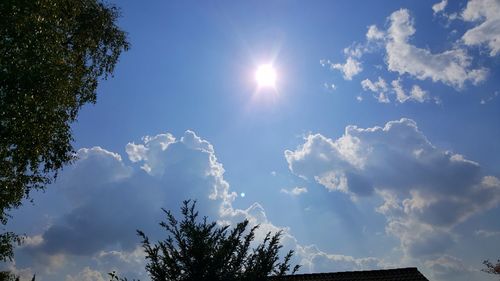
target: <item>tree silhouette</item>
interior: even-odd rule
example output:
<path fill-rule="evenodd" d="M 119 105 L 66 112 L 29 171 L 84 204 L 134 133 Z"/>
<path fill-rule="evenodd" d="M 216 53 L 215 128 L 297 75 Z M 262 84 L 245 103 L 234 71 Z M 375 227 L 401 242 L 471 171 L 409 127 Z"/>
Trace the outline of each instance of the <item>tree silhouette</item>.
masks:
<path fill-rule="evenodd" d="M 7 271 L 0 271 L 0 280 L 5 281 L 20 281 L 19 277 Z"/>
<path fill-rule="evenodd" d="M 280 243 L 281 231 L 274 234 L 269 232 L 261 243 L 254 247 L 251 246 L 255 238 L 255 232 L 259 226 L 254 226 L 247 231 L 249 224 L 248 220 L 239 223 L 232 229 L 227 226 L 221 226 L 214 222 L 208 222 L 206 217 L 200 220 L 196 207 L 196 201 L 186 200 L 181 207 L 182 220 L 177 220 L 171 212 L 163 209 L 167 219 L 159 224 L 166 230 L 168 236 L 165 240 L 152 244 L 149 239 L 142 231 L 138 230 L 138 234 L 142 239 L 142 245 L 145 251 L 147 263 L 146 269 L 153 281 L 179 281 L 212 280 L 237 281 L 264 280 L 269 276 L 280 276 L 290 273 L 295 273 L 300 266 L 297 265 L 291 269 L 290 262 L 294 251 L 289 251 L 280 263 L 279 258 L 279 250 L 283 247 Z"/>
<path fill-rule="evenodd" d="M 500 259 L 498 259 L 496 263 L 497 264 L 494 264 L 488 260 L 483 261 L 483 265 L 484 264 L 486 268 L 482 269 L 482 271 L 491 274 L 500 275 Z"/>
<path fill-rule="evenodd" d="M 54 180 L 62 167 L 74 159 L 75 155 L 72 145 L 71 123 L 76 120 L 79 111 L 82 106 L 96 101 L 96 90 L 100 79 L 106 78 L 112 73 L 121 53 L 129 47 L 125 33 L 117 27 L 116 22 L 119 15 L 117 8 L 111 5 L 102 3 L 98 0 L 1 0 L 0 5 L 0 223 L 5 226 L 9 218 L 8 211 L 20 207 L 23 198 L 29 198 L 30 191 L 43 188 Z M 20 238 L 10 232 L 0 233 L 0 260 L 5 261 L 13 257 L 12 243 Z"/>

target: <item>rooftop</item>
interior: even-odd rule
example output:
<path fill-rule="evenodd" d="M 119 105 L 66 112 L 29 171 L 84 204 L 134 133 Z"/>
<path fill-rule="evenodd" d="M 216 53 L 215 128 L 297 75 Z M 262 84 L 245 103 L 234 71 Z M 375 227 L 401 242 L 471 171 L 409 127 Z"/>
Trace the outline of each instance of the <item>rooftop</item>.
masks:
<path fill-rule="evenodd" d="M 324 273 L 302 274 L 290 275 L 270 278 L 271 281 L 300 281 L 304 280 L 325 281 L 430 281 L 414 267 L 408 268 L 386 269 L 377 270 L 357 271 L 340 272 Z"/>

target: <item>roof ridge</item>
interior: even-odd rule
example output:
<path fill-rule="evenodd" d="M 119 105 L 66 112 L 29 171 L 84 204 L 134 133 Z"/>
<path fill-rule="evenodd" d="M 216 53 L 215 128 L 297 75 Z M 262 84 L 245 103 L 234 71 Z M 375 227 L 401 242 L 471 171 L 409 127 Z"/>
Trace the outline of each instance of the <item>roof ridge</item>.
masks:
<path fill-rule="evenodd" d="M 327 272 L 305 273 L 290 275 L 293 276 L 313 275 L 324 275 L 331 274 L 348 273 L 352 273 L 356 272 L 357 273 L 362 272 L 360 273 L 366 272 L 385 271 L 407 270 L 417 270 L 418 272 L 418 268 L 416 267 L 404 267 L 402 268 L 390 268 L 378 269 L 358 270 L 345 271 Z"/>
<path fill-rule="evenodd" d="M 310 273 L 306 273 L 281 276 L 271 276 L 267 279 L 270 281 L 303 281 L 307 280 L 312 281 L 314 280 L 321 281 L 379 281 L 383 280 L 390 281 L 428 281 L 428 279 L 419 271 L 417 267 L 407 267 L 403 268 L 389 268 L 352 271 L 332 272 Z"/>

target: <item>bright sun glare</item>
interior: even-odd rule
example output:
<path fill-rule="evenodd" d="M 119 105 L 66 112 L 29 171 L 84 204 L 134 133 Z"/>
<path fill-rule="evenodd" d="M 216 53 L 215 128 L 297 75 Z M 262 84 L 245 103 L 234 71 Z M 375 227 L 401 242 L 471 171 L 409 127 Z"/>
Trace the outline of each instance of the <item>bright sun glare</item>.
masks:
<path fill-rule="evenodd" d="M 276 71 L 272 65 L 270 64 L 265 64 L 259 66 L 255 74 L 257 83 L 259 87 L 275 87 L 277 75 L 276 76 Z"/>

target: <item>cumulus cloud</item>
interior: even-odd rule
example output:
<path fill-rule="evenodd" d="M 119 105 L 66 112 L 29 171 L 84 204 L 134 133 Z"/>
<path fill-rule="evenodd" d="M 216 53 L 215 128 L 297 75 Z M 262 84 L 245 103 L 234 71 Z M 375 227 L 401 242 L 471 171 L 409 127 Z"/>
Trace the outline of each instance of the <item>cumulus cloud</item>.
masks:
<path fill-rule="evenodd" d="M 483 68 L 471 68 L 471 58 L 464 50 L 457 48 L 445 51 L 441 53 L 433 53 L 426 49 L 419 48 L 411 44 L 410 40 L 417 30 L 414 27 L 413 20 L 410 16 L 409 11 L 405 9 L 402 9 L 392 13 L 389 18 L 390 26 L 387 32 L 388 33 L 386 45 L 387 61 L 388 70 L 399 73 L 400 75 L 407 74 L 421 80 L 430 79 L 435 82 L 439 81 L 445 84 L 458 88 L 462 88 L 466 82 L 477 84 L 485 80 L 487 75 L 487 70 Z"/>
<path fill-rule="evenodd" d="M 304 268 L 306 272 L 321 272 L 342 271 L 365 270 L 383 267 L 383 263 L 380 259 L 372 257 L 362 258 L 355 258 L 351 256 L 330 254 L 324 252 L 320 250 L 314 245 L 308 246 L 298 246 L 296 250 L 297 255 L 301 258 L 301 264 Z"/>
<path fill-rule="evenodd" d="M 378 76 L 378 81 L 374 82 L 368 79 L 364 79 L 361 83 L 363 90 L 369 90 L 377 94 L 376 98 L 379 102 L 384 103 L 389 103 L 390 101 L 387 95 L 388 88 L 387 84 L 383 78 L 379 77 Z"/>
<path fill-rule="evenodd" d="M 21 246 L 20 244 L 20 247 L 34 247 L 38 246 L 44 242 L 42 235 L 35 235 L 33 236 L 27 236 L 23 238 L 23 242 Z"/>
<path fill-rule="evenodd" d="M 165 162 L 162 157 L 166 152 L 169 145 L 175 142 L 175 138 L 170 134 L 160 134 L 153 137 L 147 136 L 143 138 L 144 144 L 127 143 L 126 147 L 126 151 L 130 160 L 133 162 L 143 161 L 145 163 L 140 167 L 148 173 L 152 175 L 161 175 L 165 170 Z"/>
<path fill-rule="evenodd" d="M 224 178 L 224 168 L 217 158 L 212 144 L 187 130 L 182 137 L 176 138 L 170 134 L 161 134 L 144 138 L 138 143 L 129 143 L 125 148 L 131 164 L 127 164 L 118 154 L 99 147 L 79 150 L 79 160 L 63 172 L 57 184 L 48 189 L 43 198 L 53 198 L 49 202 L 70 200 L 71 204 L 57 210 L 48 224 L 39 232 L 30 234 L 25 245 L 16 252 L 17 261 L 10 266 L 18 266 L 17 272 L 37 272 L 37 279 L 64 280 L 101 280 L 107 272 L 114 270 L 124 277 L 146 279 L 144 253 L 135 234 L 136 229 L 144 230 L 154 240 L 165 237 L 163 230 L 155 224 L 163 218 L 161 207 L 171 209 L 176 212 L 181 201 L 190 198 L 197 198 L 200 212 L 213 219 L 232 224 L 247 218 L 252 225 L 261 225 L 255 238 L 263 239 L 268 231 L 274 232 L 282 230 L 284 250 L 292 249 L 297 251 L 296 262 L 308 261 L 309 268 L 320 268 L 332 270 L 338 267 L 347 268 L 351 265 L 359 267 L 363 260 L 349 256 L 327 254 L 315 248 L 305 249 L 313 246 L 305 246 L 298 243 L 289 228 L 276 226 L 269 220 L 263 207 L 258 202 L 245 209 L 234 208 L 233 203 L 236 198 Z M 305 187 L 296 187 L 288 191 L 290 195 L 299 195 L 308 191 Z M 43 202 L 38 202 L 33 212 L 49 209 Z M 377 258 L 369 258 L 376 265 Z M 321 267 L 316 262 L 324 263 Z"/>
<path fill-rule="evenodd" d="M 410 93 L 410 99 L 412 99 L 418 102 L 423 102 L 428 99 L 428 92 L 425 91 L 421 89 L 418 85 L 414 85 L 411 90 Z"/>
<path fill-rule="evenodd" d="M 401 85 L 403 78 L 407 77 L 420 80 L 429 80 L 442 83 L 460 90 L 467 84 L 477 85 L 485 81 L 489 73 L 487 68 L 474 65 L 472 56 L 467 53 L 466 45 L 473 45 L 488 44 L 492 56 L 496 54 L 500 48 L 500 28 L 496 28 L 500 19 L 500 5 L 498 1 L 492 0 L 475 0 L 469 2 L 466 9 L 462 13 L 462 19 L 466 21 L 480 22 L 480 24 L 466 32 L 462 38 L 465 45 L 458 42 L 450 49 L 439 52 L 434 52 L 427 48 L 421 48 L 411 43 L 416 31 L 414 20 L 407 9 L 401 9 L 394 12 L 388 17 L 388 29 L 381 29 L 374 25 L 368 26 L 365 43 L 354 43 L 343 50 L 347 58 L 345 63 L 333 63 L 327 60 L 321 60 L 322 65 L 341 71 L 345 80 L 350 80 L 363 70 L 360 59 L 365 54 L 383 50 L 385 54 L 384 58 L 387 70 L 398 75 L 391 84 L 392 90 L 380 82 L 386 77 L 380 77 L 375 82 L 368 79 L 363 80 L 361 84 L 364 90 L 374 92 L 377 100 L 382 103 L 387 103 L 391 101 L 390 95 L 396 94 L 396 101 L 402 103 L 408 101 L 421 102 L 434 100 L 437 104 L 441 101 L 436 97 L 432 97 L 418 85 L 414 85 L 405 91 Z M 447 0 L 443 0 L 433 5 L 434 14 L 441 14 L 450 20 L 457 19 L 457 13 L 447 14 L 443 12 L 448 4 Z"/>
<path fill-rule="evenodd" d="M 395 96 L 394 100 L 400 103 L 404 103 L 408 101 L 412 101 L 421 103 L 430 100 L 429 93 L 417 85 L 413 85 L 408 95 L 401 84 L 401 79 L 399 78 L 391 82 L 392 88 L 389 88 L 387 83 L 383 78 L 379 77 L 377 81 L 374 82 L 369 79 L 364 79 L 361 83 L 363 90 L 368 91 L 375 93 L 375 98 L 381 103 L 390 103 L 391 100 L 390 96 Z"/>
<path fill-rule="evenodd" d="M 401 84 L 401 79 L 396 79 L 391 82 L 391 85 L 393 90 L 396 95 L 396 100 L 401 103 L 404 103 L 408 101 L 412 101 L 419 102 L 421 103 L 429 100 L 430 98 L 428 92 L 424 90 L 419 86 L 414 84 L 410 91 L 408 95 L 406 92 L 403 88 Z"/>
<path fill-rule="evenodd" d="M 464 21 L 471 22 L 477 22 L 478 25 L 466 31 L 462 37 L 463 42 L 467 45 L 472 46 L 486 44 L 490 51 L 490 56 L 496 56 L 500 51 L 500 2 L 496 0 L 472 0 L 467 3 L 466 8 L 462 11 L 461 17 Z"/>
<path fill-rule="evenodd" d="M 328 66 L 332 69 L 341 71 L 343 74 L 343 78 L 346 80 L 352 80 L 353 77 L 361 72 L 363 69 L 360 62 L 356 59 L 350 56 L 349 56 L 344 64 L 338 63 L 333 63 L 328 60 L 322 60 L 320 63 L 324 66 Z"/>
<path fill-rule="evenodd" d="M 436 14 L 442 12 L 446 8 L 447 4 L 447 0 L 443 0 L 437 3 L 432 6 L 432 9 L 435 15 Z"/>
<path fill-rule="evenodd" d="M 301 265 L 301 272 L 309 273 L 356 270 L 368 269 L 372 269 L 384 267 L 384 262 L 381 258 L 371 257 L 356 258 L 352 256 L 339 254 L 332 254 L 322 251 L 315 245 L 301 245 L 291 233 L 289 228 L 277 226 L 268 220 L 264 209 L 259 203 L 255 203 L 245 210 L 239 209 L 227 209 L 225 214 L 222 217 L 226 219 L 226 223 L 235 223 L 244 219 L 248 219 L 252 226 L 259 225 L 256 235 L 256 240 L 263 239 L 268 232 L 273 232 L 282 231 L 282 238 L 281 243 L 283 246 L 283 252 L 293 249 L 295 253 L 293 262 Z"/>
<path fill-rule="evenodd" d="M 230 204 L 236 196 L 234 192 L 229 191 L 229 184 L 223 179 L 224 169 L 217 159 L 212 145 L 199 137 L 193 131 L 187 131 L 178 141 L 168 133 L 144 138 L 142 144 L 128 144 L 126 150 L 130 160 L 140 165 L 142 170 L 127 165 L 119 155 L 98 147 L 78 150 L 79 160 L 65 170 L 57 184 L 49 189 L 47 196 L 52 197 L 52 201 L 69 200 L 72 204 L 58 210 L 59 214 L 39 233 L 29 236 L 25 245 L 16 256 L 25 257 L 23 265 L 30 264 L 36 267 L 56 271 L 64 265 L 66 260 L 78 257 L 93 257 L 97 260 L 101 260 L 111 255 L 102 255 L 103 251 L 109 252 L 133 253 L 138 243 L 135 231 L 138 227 L 155 237 L 162 234 L 152 226 L 162 217 L 161 207 L 175 206 L 174 210 L 178 208 L 179 202 L 191 198 L 199 199 L 199 207 L 201 212 L 212 217 L 217 217 L 225 205 Z M 36 208 L 50 209 L 41 202 Z"/>
<path fill-rule="evenodd" d="M 128 177 L 132 174 L 132 168 L 127 166 L 123 162 L 122 158 L 119 154 L 111 152 L 98 146 L 90 148 L 82 148 L 77 151 L 77 157 L 79 165 L 77 169 L 71 168 L 62 175 L 60 186 L 68 187 L 67 183 L 72 180 L 72 178 L 76 177 L 85 179 L 84 175 L 90 172 L 94 175 L 91 179 L 86 179 L 95 183 L 104 184 L 119 181 Z"/>
<path fill-rule="evenodd" d="M 384 39 L 386 33 L 377 28 L 378 27 L 374 25 L 370 25 L 366 34 L 366 38 L 370 41 L 371 40 L 379 40 Z"/>
<path fill-rule="evenodd" d="M 492 176 L 484 175 L 479 164 L 467 159 L 462 155 L 439 149 L 430 143 L 413 120 L 404 119 L 388 122 L 385 126 L 362 129 L 355 126 L 348 126 L 343 136 L 337 139 L 331 139 L 319 134 L 312 134 L 306 137 L 304 143 L 295 150 L 286 150 L 285 155 L 290 170 L 301 177 L 314 180 L 328 190 L 342 192 L 354 197 L 367 196 L 378 194 L 385 201 L 377 210 L 387 217 L 386 231 L 400 239 L 402 249 L 410 256 L 432 255 L 445 249 L 456 240 L 452 232 L 454 227 L 474 215 L 497 206 L 500 201 L 500 180 Z"/>
<path fill-rule="evenodd" d="M 401 80 L 399 79 L 391 81 L 391 84 L 396 95 L 396 100 L 402 103 L 406 102 L 409 98 L 409 97 L 405 92 L 401 84 Z"/>

